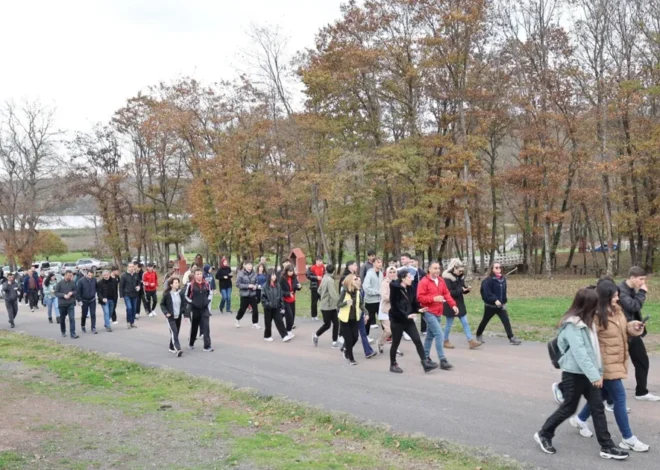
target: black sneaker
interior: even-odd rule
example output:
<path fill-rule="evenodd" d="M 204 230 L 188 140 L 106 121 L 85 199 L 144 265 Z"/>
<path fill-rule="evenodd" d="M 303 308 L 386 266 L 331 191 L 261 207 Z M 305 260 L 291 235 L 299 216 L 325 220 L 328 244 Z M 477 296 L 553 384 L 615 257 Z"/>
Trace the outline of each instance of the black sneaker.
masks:
<path fill-rule="evenodd" d="M 436 363 L 429 358 L 426 358 L 426 363 L 431 366 L 435 366 L 435 368 L 437 368 L 439 364 L 437 363 Z"/>
<path fill-rule="evenodd" d="M 97 332 L 96 328 L 92 328 L 92 332 L 93 334 L 97 334 Z"/>
<path fill-rule="evenodd" d="M 56 317 L 56 323 L 59 324 L 60 324 L 60 317 Z"/>
<path fill-rule="evenodd" d="M 215 350 L 212 348 L 204 348 L 203 351 L 206 352 L 212 352 Z"/>
<path fill-rule="evenodd" d="M 433 370 L 438 368 L 438 364 L 431 361 L 430 360 L 430 364 L 428 361 L 421 361 L 421 363 L 423 366 L 425 372 L 429 372 Z"/>
<path fill-rule="evenodd" d="M 106 327 L 106 331 L 108 332 L 112 332 L 113 331 L 111 327 Z"/>
<path fill-rule="evenodd" d="M 62 337 L 65 338 L 67 337 L 67 334 L 66 333 L 62 333 Z"/>
<path fill-rule="evenodd" d="M 81 327 L 82 332 L 85 333 L 86 333 L 86 327 Z"/>
<path fill-rule="evenodd" d="M 453 366 L 449 363 L 447 359 L 441 359 L 440 364 L 440 368 L 443 370 L 449 370 L 453 369 Z"/>
<path fill-rule="evenodd" d="M 49 323 L 52 324 L 53 322 L 52 318 L 48 318 Z"/>
<path fill-rule="evenodd" d="M 551 454 L 555 454 L 556 450 L 553 446 L 551 440 L 544 437 L 540 436 L 538 432 L 534 434 L 534 439 L 541 448 L 544 453 Z M 601 455 L 602 457 L 602 450 Z"/>
<path fill-rule="evenodd" d="M 12 320 L 12 322 L 10 322 L 11 328 L 15 328 L 15 324 Z"/>
<path fill-rule="evenodd" d="M 78 339 L 79 337 L 80 336 L 76 334 L 72 334 L 71 337 L 73 339 Z"/>
<path fill-rule="evenodd" d="M 624 460 L 629 457 L 629 453 L 623 450 L 613 446 L 609 448 L 601 448 L 600 453 L 600 457 L 605 459 Z"/>
<path fill-rule="evenodd" d="M 517 338 L 515 336 L 509 339 L 511 345 L 516 345 L 516 346 L 521 344 L 523 342 Z"/>
<path fill-rule="evenodd" d="M 390 365 L 390 372 L 399 374 L 403 373 L 403 371 L 399 366 L 397 363 Z"/>
<path fill-rule="evenodd" d="M 356 366 L 358 363 L 354 360 L 349 360 L 350 365 L 352 366 Z"/>
<path fill-rule="evenodd" d="M 181 357 L 183 353 L 183 351 L 179 350 L 176 355 L 178 356 L 176 357 Z"/>
<path fill-rule="evenodd" d="M 370 359 L 376 356 L 377 356 L 378 353 L 376 351 L 372 351 L 369 355 L 366 356 L 366 359 Z"/>

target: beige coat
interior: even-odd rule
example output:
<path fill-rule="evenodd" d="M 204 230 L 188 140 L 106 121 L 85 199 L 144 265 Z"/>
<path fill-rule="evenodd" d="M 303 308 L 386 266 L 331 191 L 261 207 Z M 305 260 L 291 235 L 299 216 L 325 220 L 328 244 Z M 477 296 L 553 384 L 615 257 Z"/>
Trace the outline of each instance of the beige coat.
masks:
<path fill-rule="evenodd" d="M 607 329 L 603 329 L 597 316 L 594 320 L 597 327 L 604 372 L 603 377 L 606 380 L 626 379 L 629 355 L 628 350 L 628 336 L 640 336 L 643 330 L 637 331 L 630 322 L 629 324 L 623 312 L 618 306 L 615 311 L 609 317 Z"/>

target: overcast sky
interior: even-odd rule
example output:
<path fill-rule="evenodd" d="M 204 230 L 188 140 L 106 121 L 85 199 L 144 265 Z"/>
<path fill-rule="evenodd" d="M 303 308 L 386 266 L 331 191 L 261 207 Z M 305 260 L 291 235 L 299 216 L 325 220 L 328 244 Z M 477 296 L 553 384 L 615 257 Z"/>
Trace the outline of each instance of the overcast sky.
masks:
<path fill-rule="evenodd" d="M 246 33 L 252 24 L 279 26 L 282 33 L 289 38 L 289 48 L 291 52 L 312 46 L 316 31 L 339 17 L 341 0 L 0 0 L 0 100 L 38 99 L 57 108 L 56 119 L 57 127 L 66 130 L 88 130 L 92 123 L 107 120 L 127 99 L 148 86 L 187 75 L 207 83 L 234 78 L 237 68 L 244 67 L 239 55 L 250 46 Z"/>

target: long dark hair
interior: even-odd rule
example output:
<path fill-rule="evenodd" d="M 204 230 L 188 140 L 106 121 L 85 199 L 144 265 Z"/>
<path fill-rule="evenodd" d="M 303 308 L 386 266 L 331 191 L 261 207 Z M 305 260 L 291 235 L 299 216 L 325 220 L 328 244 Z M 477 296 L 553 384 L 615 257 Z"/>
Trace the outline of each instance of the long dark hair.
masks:
<path fill-rule="evenodd" d="M 166 290 L 165 290 L 163 295 L 169 294 L 172 290 L 173 283 L 175 280 L 179 281 L 179 285 L 181 290 L 181 280 L 176 276 L 171 276 L 168 280 Z"/>
<path fill-rule="evenodd" d="M 560 325 L 566 320 L 571 317 L 576 316 L 586 324 L 588 328 L 592 328 L 594 317 L 596 314 L 599 303 L 599 297 L 596 291 L 592 288 L 580 288 L 577 292 L 569 309 L 562 317 L 559 324 Z"/>
<path fill-rule="evenodd" d="M 599 319 L 601 327 L 604 329 L 608 329 L 609 313 L 612 309 L 612 300 L 615 294 L 618 294 L 619 290 L 615 283 L 610 280 L 603 280 L 597 283 L 596 290 L 598 297 L 598 302 L 597 315 Z"/>
<path fill-rule="evenodd" d="M 56 277 L 54 273 L 50 273 L 46 278 L 44 281 L 44 284 L 47 288 L 50 284 L 50 282 L 51 278 Z"/>

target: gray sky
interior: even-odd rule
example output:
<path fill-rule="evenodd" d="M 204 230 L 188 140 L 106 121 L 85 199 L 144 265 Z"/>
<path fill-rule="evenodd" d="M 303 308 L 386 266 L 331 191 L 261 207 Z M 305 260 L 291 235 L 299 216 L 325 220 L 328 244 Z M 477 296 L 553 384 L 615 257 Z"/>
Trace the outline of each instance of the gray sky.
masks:
<path fill-rule="evenodd" d="M 2 50 L 0 61 L 0 100 L 38 99 L 57 108 L 56 127 L 67 130 L 88 130 L 92 123 L 107 120 L 127 99 L 148 86 L 187 75 L 207 83 L 235 77 L 237 68 L 244 68 L 240 54 L 250 46 L 246 33 L 252 24 L 279 26 L 283 35 L 288 37 L 290 52 L 313 46 L 314 37 L 319 28 L 339 18 L 341 0 L 19 0 L 0 0 L 0 43 Z"/>

